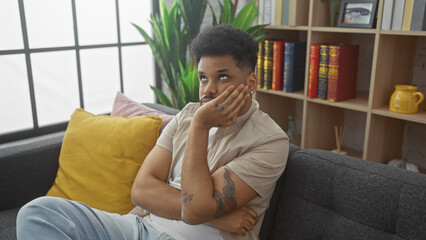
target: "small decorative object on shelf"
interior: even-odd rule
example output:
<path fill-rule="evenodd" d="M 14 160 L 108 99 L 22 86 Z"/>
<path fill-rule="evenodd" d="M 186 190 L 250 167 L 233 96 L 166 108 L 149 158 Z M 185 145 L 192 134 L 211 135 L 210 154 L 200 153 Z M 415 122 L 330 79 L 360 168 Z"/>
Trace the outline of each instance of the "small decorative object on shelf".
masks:
<path fill-rule="evenodd" d="M 389 110 L 394 112 L 401 113 L 417 113 L 419 105 L 424 99 L 423 93 L 417 91 L 418 88 L 416 86 L 406 85 L 395 85 L 395 90 L 392 95 L 390 99 Z"/>
<path fill-rule="evenodd" d="M 332 152 L 338 153 L 343 155 L 347 155 L 347 152 L 343 151 L 342 148 L 344 133 L 345 129 L 344 126 L 339 126 L 341 127 L 335 126 L 334 128 L 335 132 L 336 142 L 336 149 L 332 150 Z"/>
<path fill-rule="evenodd" d="M 338 27 L 361 28 L 374 28 L 376 22 L 377 0 L 342 0 L 341 3 L 339 17 L 337 25 Z"/>
<path fill-rule="evenodd" d="M 300 139 L 296 131 L 294 123 L 294 117 L 291 115 L 289 115 L 288 118 L 288 126 L 289 126 L 287 131 L 287 135 L 289 139 L 290 143 L 294 144 L 298 146 L 300 146 Z"/>

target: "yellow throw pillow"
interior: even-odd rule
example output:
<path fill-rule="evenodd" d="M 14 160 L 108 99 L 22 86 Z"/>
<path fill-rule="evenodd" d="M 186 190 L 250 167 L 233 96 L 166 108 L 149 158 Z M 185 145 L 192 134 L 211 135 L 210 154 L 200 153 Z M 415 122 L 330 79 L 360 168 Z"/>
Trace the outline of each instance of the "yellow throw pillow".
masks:
<path fill-rule="evenodd" d="M 59 167 L 55 181 L 47 195 L 61 197 L 82 202 L 96 209 L 122 214 L 129 212 L 134 207 L 130 196 L 132 184 L 143 161 L 156 142 L 161 125 L 161 118 L 154 116 L 140 116 L 129 118 L 114 116 L 96 116 L 81 109 L 76 109 L 72 115 L 64 137 L 59 160 Z"/>

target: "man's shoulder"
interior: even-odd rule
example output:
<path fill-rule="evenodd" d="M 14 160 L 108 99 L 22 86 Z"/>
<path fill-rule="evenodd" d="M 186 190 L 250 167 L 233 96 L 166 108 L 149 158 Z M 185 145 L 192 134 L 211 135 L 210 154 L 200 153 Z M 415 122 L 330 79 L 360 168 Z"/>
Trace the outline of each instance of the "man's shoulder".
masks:
<path fill-rule="evenodd" d="M 176 116 L 176 118 L 179 122 L 179 118 L 181 120 L 187 118 L 187 117 L 192 115 L 196 112 L 200 105 L 199 103 L 195 102 L 191 102 L 189 103 L 183 107 L 183 108 Z"/>
<path fill-rule="evenodd" d="M 248 122 L 251 126 L 251 128 L 256 130 L 257 134 L 261 135 L 266 138 L 287 138 L 286 134 L 280 126 L 267 114 L 260 110 L 257 110 L 251 117 Z"/>

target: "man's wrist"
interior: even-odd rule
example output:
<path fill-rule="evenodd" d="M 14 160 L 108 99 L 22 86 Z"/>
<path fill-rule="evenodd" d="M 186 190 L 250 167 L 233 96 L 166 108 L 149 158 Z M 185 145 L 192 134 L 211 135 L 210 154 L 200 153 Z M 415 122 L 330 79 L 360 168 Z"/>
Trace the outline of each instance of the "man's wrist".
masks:
<path fill-rule="evenodd" d="M 196 113 L 192 121 L 190 126 L 195 130 L 204 131 L 208 131 L 214 126 L 209 126 L 209 124 L 203 121 L 200 118 Z"/>

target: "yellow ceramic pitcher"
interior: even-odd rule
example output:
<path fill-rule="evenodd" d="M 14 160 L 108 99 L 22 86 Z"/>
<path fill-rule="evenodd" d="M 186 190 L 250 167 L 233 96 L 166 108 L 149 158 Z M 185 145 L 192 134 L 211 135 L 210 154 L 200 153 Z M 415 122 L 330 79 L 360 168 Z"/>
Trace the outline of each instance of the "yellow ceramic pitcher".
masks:
<path fill-rule="evenodd" d="M 417 113 L 419 104 L 424 100 L 424 95 L 420 92 L 416 92 L 418 88 L 414 86 L 408 85 L 395 85 L 395 90 L 392 95 L 390 99 L 390 102 L 389 109 L 394 112 L 403 113 Z"/>

